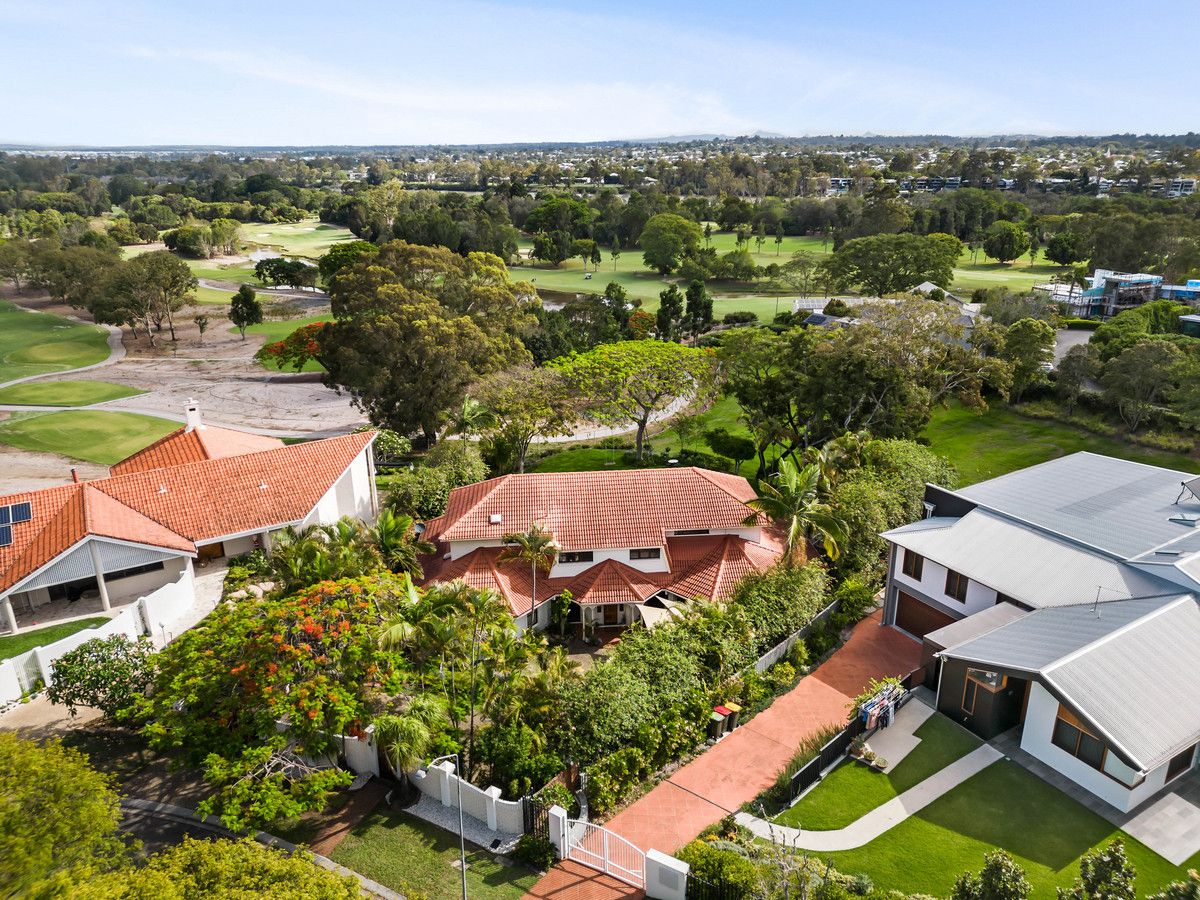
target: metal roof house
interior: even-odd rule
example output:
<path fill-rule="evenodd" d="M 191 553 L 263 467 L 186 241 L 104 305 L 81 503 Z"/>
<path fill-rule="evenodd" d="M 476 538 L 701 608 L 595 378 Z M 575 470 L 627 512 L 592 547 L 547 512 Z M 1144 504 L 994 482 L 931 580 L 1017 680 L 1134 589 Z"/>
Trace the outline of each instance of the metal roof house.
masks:
<path fill-rule="evenodd" d="M 1079 453 L 954 491 L 927 485 L 925 519 L 884 533 L 891 546 L 883 621 L 923 641 L 929 675 L 937 680 L 938 709 L 987 739 L 1020 728 L 1020 747 L 1122 812 L 1134 809 L 1195 767 L 1200 734 L 1200 694 L 1190 688 L 1200 651 L 1200 479 L 1194 475 L 1088 453 Z"/>

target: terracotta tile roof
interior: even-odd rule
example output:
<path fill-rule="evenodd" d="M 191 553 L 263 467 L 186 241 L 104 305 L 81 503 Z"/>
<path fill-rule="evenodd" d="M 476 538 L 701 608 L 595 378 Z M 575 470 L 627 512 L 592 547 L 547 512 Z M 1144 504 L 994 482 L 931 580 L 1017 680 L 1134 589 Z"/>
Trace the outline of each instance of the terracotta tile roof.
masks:
<path fill-rule="evenodd" d="M 279 439 L 208 425 L 195 429 L 182 427 L 111 467 L 111 475 L 120 475 L 239 455 L 283 447 L 284 443 Z"/>
<path fill-rule="evenodd" d="M 525 530 L 535 523 L 551 530 L 564 551 L 624 547 L 663 546 L 666 532 L 691 529 L 727 529 L 739 527 L 750 512 L 744 503 L 755 495 L 745 478 L 696 468 L 570 473 L 535 473 L 505 476 L 454 490 L 444 515 L 429 524 L 428 534 L 445 542 L 498 540 L 506 533 Z M 490 519 L 499 514 L 500 522 L 492 525 Z"/>
<path fill-rule="evenodd" d="M 195 542 L 244 533 L 304 519 L 330 487 L 374 437 L 374 431 L 354 434 L 251 453 L 117 476 L 87 483 Z"/>
<path fill-rule="evenodd" d="M 371 431 L 347 436 L 178 465 L 0 497 L 0 506 L 24 502 L 31 503 L 32 520 L 12 526 L 13 544 L 0 548 L 0 591 L 4 591 L 37 570 L 90 534 L 194 554 L 196 542 L 301 521 L 375 436 Z"/>
<path fill-rule="evenodd" d="M 642 602 L 661 591 L 661 582 L 666 580 L 666 573 L 644 573 L 616 560 L 609 559 L 590 567 L 571 581 L 570 588 L 574 601 L 582 605 L 613 603 Z"/>
<path fill-rule="evenodd" d="M 765 571 L 781 557 L 778 550 L 729 535 L 722 536 L 678 538 L 669 540 L 672 565 L 676 573 L 669 587 L 671 592 L 687 599 L 702 598 L 728 598 L 739 582 L 751 573 Z"/>
<path fill-rule="evenodd" d="M 495 590 L 505 599 L 514 615 L 526 615 L 531 607 L 531 574 L 528 565 L 516 562 L 499 563 L 498 558 L 503 548 L 480 548 L 454 560 L 445 560 L 440 557 L 424 562 L 425 583 L 461 580 L 473 588 Z M 538 577 L 538 604 L 559 594 L 569 579 L 553 579 Z"/>

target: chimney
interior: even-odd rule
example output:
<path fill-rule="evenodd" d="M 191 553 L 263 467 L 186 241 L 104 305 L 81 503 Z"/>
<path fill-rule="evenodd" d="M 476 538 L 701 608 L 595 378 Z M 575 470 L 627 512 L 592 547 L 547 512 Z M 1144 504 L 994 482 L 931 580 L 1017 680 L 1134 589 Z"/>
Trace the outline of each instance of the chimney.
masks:
<path fill-rule="evenodd" d="M 71 467 L 70 471 L 73 483 L 79 483 L 78 471 L 76 467 Z"/>
<path fill-rule="evenodd" d="M 203 430 L 205 427 L 202 421 L 196 401 L 190 397 L 186 411 L 186 424 L 185 431 L 189 432 L 197 430 Z"/>

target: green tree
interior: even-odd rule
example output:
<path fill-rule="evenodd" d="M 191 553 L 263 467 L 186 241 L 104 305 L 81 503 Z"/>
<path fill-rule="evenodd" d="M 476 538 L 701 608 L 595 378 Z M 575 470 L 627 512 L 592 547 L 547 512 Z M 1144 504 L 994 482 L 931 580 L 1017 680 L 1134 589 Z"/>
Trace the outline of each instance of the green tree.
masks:
<path fill-rule="evenodd" d="M 618 261 L 621 255 L 621 243 L 619 237 L 614 236 L 610 250 L 610 257 L 613 263 L 613 271 L 616 272 Z"/>
<path fill-rule="evenodd" d="M 197 326 L 199 337 L 199 343 L 203 345 L 204 335 L 210 323 L 209 315 L 203 313 L 198 313 L 193 316 L 192 322 Z"/>
<path fill-rule="evenodd" d="M 60 657 L 53 664 L 53 678 L 47 690 L 48 699 L 53 703 L 67 706 L 70 715 L 74 717 L 79 706 L 92 707 L 100 710 L 107 716 L 115 716 L 132 706 L 136 699 L 144 696 L 154 677 L 153 648 L 147 637 L 134 641 L 122 634 L 89 640 Z"/>
<path fill-rule="evenodd" d="M 238 288 L 231 301 L 229 312 L 229 319 L 238 329 L 244 341 L 246 330 L 249 326 L 261 323 L 263 319 L 263 311 L 261 303 L 257 298 L 254 289 L 248 285 L 244 284 Z"/>
<path fill-rule="evenodd" d="M 1069 230 L 1062 230 L 1051 236 L 1047 242 L 1044 255 L 1050 261 L 1065 267 L 1084 260 L 1085 258 L 1080 242 L 1079 236 L 1074 232 Z"/>
<path fill-rule="evenodd" d="M 782 266 L 782 274 L 785 281 L 796 290 L 800 292 L 802 297 L 807 297 L 814 278 L 820 267 L 820 261 L 815 253 L 804 250 L 798 250 L 793 252 L 789 260 Z"/>
<path fill-rule="evenodd" d="M 968 872 L 962 873 L 956 881 L 951 894 L 952 900 L 1024 900 L 1030 895 L 1032 888 L 1023 870 L 1008 853 L 998 850 L 986 854 L 983 869 L 977 874 Z"/>
<path fill-rule="evenodd" d="M 775 236 L 776 256 L 779 256 L 784 239 L 784 230 L 782 222 L 778 222 L 776 225 Z"/>
<path fill-rule="evenodd" d="M 502 542 L 505 546 L 498 557 L 498 562 L 519 561 L 528 563 L 530 567 L 531 583 L 531 601 L 529 613 L 531 618 L 538 602 L 537 585 L 537 574 L 539 570 L 548 574 L 553 567 L 558 554 L 558 548 L 553 534 L 535 523 L 524 532 L 510 533 L 503 535 Z"/>
<path fill-rule="evenodd" d="M 1181 353 L 1175 346 L 1162 340 L 1144 340 L 1105 363 L 1100 381 L 1109 400 L 1117 407 L 1119 414 L 1131 431 L 1137 430 L 1160 400 L 1169 395 L 1174 386 Z"/>
<path fill-rule="evenodd" d="M 1102 848 L 1085 854 L 1080 861 L 1080 875 L 1071 889 L 1058 888 L 1058 900 L 1135 900 L 1136 894 L 1135 886 L 1136 872 L 1126 857 L 1123 840 L 1119 838 Z"/>
<path fill-rule="evenodd" d="M 549 262 L 556 267 L 572 255 L 573 244 L 570 232 L 557 230 L 548 232 L 544 231 L 535 234 L 530 254 L 532 258 Z"/>
<path fill-rule="evenodd" d="M 0 730 L 0 867 L 0 894 L 6 897 L 29 896 L 56 896 L 100 873 L 120 867 L 126 862 L 127 848 L 116 832 L 122 817 L 117 796 L 108 777 L 90 768 L 85 756 L 53 739 L 39 744 Z"/>
<path fill-rule="evenodd" d="M 643 250 L 643 258 L 646 266 L 664 275 L 672 273 L 685 259 L 697 253 L 702 235 L 700 227 L 694 222 L 672 213 L 660 213 L 649 218 L 638 240 Z"/>
<path fill-rule="evenodd" d="M 140 255 L 120 264 L 113 269 L 103 291 L 116 301 L 115 306 L 125 311 L 122 316 L 123 321 L 140 320 L 145 323 L 152 347 L 154 339 L 151 323 L 160 329 L 164 319 L 168 324 L 173 342 L 176 338 L 172 316 L 194 297 L 197 280 L 185 263 L 168 251 L 162 250 Z"/>
<path fill-rule="evenodd" d="M 568 434 L 577 417 L 577 402 L 568 389 L 561 371 L 553 368 L 521 366 L 486 376 L 472 388 L 472 397 L 488 412 L 488 418 L 477 432 L 488 436 L 495 443 L 502 443 L 511 455 L 513 467 L 519 474 L 524 472 L 529 450 L 534 440 Z"/>
<path fill-rule="evenodd" d="M 511 282 L 503 261 L 493 255 L 475 252 L 463 257 L 443 247 L 419 246 L 397 241 L 384 245 L 373 259 L 342 269 L 330 289 L 332 311 L 337 321 L 321 334 L 321 351 L 329 382 L 348 389 L 355 404 L 375 423 L 405 434 L 420 428 L 432 443 L 452 410 L 460 406 L 471 384 L 484 375 L 528 361 L 529 355 L 517 334 L 535 325 L 532 313 L 539 303 L 531 285 Z"/>
<path fill-rule="evenodd" d="M 660 303 L 656 315 L 656 333 L 661 341 L 673 341 L 677 339 L 679 323 L 682 319 L 684 311 L 684 296 L 676 285 L 671 285 L 659 293 Z"/>
<path fill-rule="evenodd" d="M 923 281 L 929 281 L 944 287 L 951 283 L 957 258 L 946 243 L 932 236 L 909 234 L 883 234 L 848 240 L 821 265 L 830 279 L 836 285 L 856 286 L 868 296 L 880 296 L 908 291 Z"/>
<path fill-rule="evenodd" d="M 986 254 L 1002 263 L 1011 262 L 1029 250 L 1030 242 L 1027 233 L 1016 223 L 1004 220 L 998 220 L 991 225 L 984 234 L 983 247 Z"/>
<path fill-rule="evenodd" d="M 447 725 L 449 720 L 443 699 L 429 694 L 420 694 L 407 700 L 398 710 L 386 713 L 374 719 L 375 739 L 393 771 L 407 787 L 410 774 L 429 758 L 437 738 Z"/>
<path fill-rule="evenodd" d="M 1057 366 L 1055 386 L 1056 392 L 1064 404 L 1068 413 L 1072 412 L 1089 383 L 1099 376 L 1100 366 L 1097 349 L 1089 343 L 1071 347 Z"/>
<path fill-rule="evenodd" d="M 94 877 L 74 888 L 70 895 L 77 900 L 141 900 L 152 897 L 162 900 L 206 900 L 213 897 L 270 897 L 276 900 L 356 900 L 361 894 L 357 881 L 348 876 L 342 876 L 318 867 L 305 852 L 288 853 L 247 840 L 200 840 L 185 835 L 182 843 L 155 854 L 138 867 Z"/>
<path fill-rule="evenodd" d="M 1200 873 L 1193 869 L 1188 871 L 1187 881 L 1175 881 L 1166 886 L 1163 890 L 1151 895 L 1147 900 L 1200 900 Z"/>
<path fill-rule="evenodd" d="M 590 416 L 605 425 L 636 425 L 636 459 L 643 459 L 646 429 L 652 417 L 685 398 L 702 399 L 712 391 L 713 359 L 708 351 L 668 342 L 641 340 L 600 345 L 585 353 L 554 362 L 564 373 L 568 386 L 578 393 Z"/>
<path fill-rule="evenodd" d="M 731 460 L 733 464 L 732 471 L 736 473 L 740 471 L 741 463 L 754 457 L 756 448 L 753 441 L 746 437 L 732 434 L 723 428 L 709 429 L 704 434 L 705 441 L 714 452 Z"/>
<path fill-rule="evenodd" d="M 328 285 L 334 276 L 345 267 L 369 258 L 377 252 L 377 246 L 367 241 L 357 240 L 335 244 L 324 254 L 318 258 L 317 265 L 318 271 L 323 283 Z"/>
<path fill-rule="evenodd" d="M 745 525 L 757 524 L 759 512 L 786 531 L 785 563 L 792 566 L 796 559 L 796 551 L 810 538 L 819 537 L 829 558 L 836 560 L 840 552 L 840 544 L 846 540 L 846 525 L 819 496 L 821 473 L 818 465 L 810 464 L 800 468 L 793 458 L 788 457 L 780 461 L 778 472 L 773 476 L 759 482 L 758 495 L 746 504 L 756 512 L 745 519 Z"/>
<path fill-rule="evenodd" d="M 1045 369 L 1052 361 L 1056 337 L 1054 328 L 1048 323 L 1034 318 L 1025 318 L 1016 322 L 1007 329 L 1004 337 L 1002 357 L 1012 365 L 1012 389 L 1014 401 L 1019 401 L 1024 391 L 1035 384 L 1045 381 L 1047 376 Z"/>
<path fill-rule="evenodd" d="M 385 507 L 380 512 L 375 522 L 370 528 L 370 538 L 378 551 L 383 562 L 392 573 L 403 574 L 419 579 L 424 577 L 419 556 L 435 553 L 437 548 L 434 544 L 419 539 L 415 531 L 415 521 L 409 516 Z"/>
<path fill-rule="evenodd" d="M 713 299 L 702 281 L 694 280 L 688 286 L 686 292 L 686 312 L 685 316 L 689 329 L 694 335 L 699 334 L 711 328 L 713 320 Z"/>
<path fill-rule="evenodd" d="M 29 272 L 31 261 L 31 254 L 29 241 L 11 239 L 0 243 L 0 279 L 8 279 L 12 281 L 16 291 L 21 292 L 22 284 Z"/>

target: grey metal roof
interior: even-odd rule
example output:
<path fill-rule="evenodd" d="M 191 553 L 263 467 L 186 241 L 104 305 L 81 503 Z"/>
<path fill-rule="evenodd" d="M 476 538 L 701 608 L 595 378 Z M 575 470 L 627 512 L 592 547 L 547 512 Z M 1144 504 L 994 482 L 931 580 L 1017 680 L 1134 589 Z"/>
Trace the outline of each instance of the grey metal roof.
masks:
<path fill-rule="evenodd" d="M 933 517 L 884 533 L 885 538 L 950 568 L 1009 597 L 1035 608 L 1091 602 L 1099 592 L 1102 601 L 1169 593 L 1179 587 L 1136 568 L 992 512 L 978 508 L 957 519 L 950 517 Z"/>
<path fill-rule="evenodd" d="M 1200 737 L 1200 692 L 1195 691 L 1192 677 L 1200 654 L 1200 605 L 1194 597 L 1186 595 L 1133 623 L 1129 627 L 1087 647 L 1083 652 L 1054 664 L 1043 673 L 1046 680 L 1139 763 L 1145 771 L 1151 770 Z"/>
<path fill-rule="evenodd" d="M 923 641 L 939 648 L 954 647 L 976 639 L 997 628 L 1030 614 L 1028 610 L 1024 610 L 1010 603 L 1000 602 L 993 606 L 924 635 Z"/>
<path fill-rule="evenodd" d="M 1034 611 L 1012 622 L 973 639 L 947 648 L 943 654 L 954 658 L 990 664 L 994 666 L 1029 672 L 1038 672 L 1050 665 L 1173 601 L 1178 595 L 1170 595 L 1105 603 L 1065 606 Z"/>
<path fill-rule="evenodd" d="M 983 506 L 1123 559 L 1134 557 L 1181 537 L 1196 534 L 1196 528 L 1169 520 L 1182 512 L 1200 516 L 1200 502 L 1192 495 L 1175 504 L 1183 482 L 1193 479 L 1195 475 L 1085 452 L 1080 452 L 961 489 L 956 494 Z"/>
<path fill-rule="evenodd" d="M 1104 738 L 1146 772 L 1154 768 L 1200 737 L 1200 693 L 1190 688 L 1191 675 L 1200 657 L 1200 603 L 1191 594 L 1173 595 L 1037 610 L 975 638 L 942 651 L 942 656 L 1034 674 L 1093 725 Z"/>

